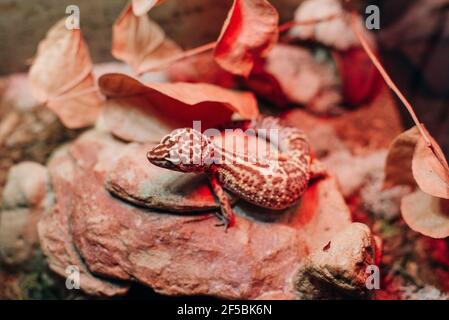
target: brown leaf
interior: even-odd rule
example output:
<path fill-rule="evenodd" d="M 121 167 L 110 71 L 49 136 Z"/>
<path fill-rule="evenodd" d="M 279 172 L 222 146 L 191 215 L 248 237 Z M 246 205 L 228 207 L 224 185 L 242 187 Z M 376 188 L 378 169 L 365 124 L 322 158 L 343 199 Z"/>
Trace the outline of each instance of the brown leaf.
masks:
<path fill-rule="evenodd" d="M 134 15 L 139 16 L 145 15 L 145 14 L 155 6 L 158 5 L 164 1 L 165 0 L 132 0 L 132 7 Z"/>
<path fill-rule="evenodd" d="M 146 85 L 128 76 L 121 74 L 105 74 L 99 80 L 100 88 L 105 95 L 114 101 L 107 104 L 114 103 L 115 112 L 103 114 L 107 118 L 115 115 L 116 120 L 108 122 L 112 125 L 107 125 L 114 134 L 128 141 L 144 141 L 151 137 L 151 133 L 143 134 L 148 123 L 141 129 L 132 128 L 137 134 L 130 133 L 126 130 L 121 131 L 116 128 L 126 129 L 118 123 L 127 123 L 127 121 L 119 120 L 118 113 L 127 114 L 118 110 L 122 108 L 135 111 L 133 116 L 146 117 L 148 121 L 158 120 L 159 127 L 172 128 L 183 126 L 192 126 L 193 120 L 200 120 L 203 129 L 216 126 L 230 120 L 235 112 L 240 118 L 251 119 L 257 117 L 259 113 L 256 99 L 252 93 L 233 91 L 209 84 L 199 83 L 152 83 Z M 139 123 L 147 123 L 142 119 Z M 115 122 L 117 127 L 113 125 Z"/>
<path fill-rule="evenodd" d="M 397 136 L 390 147 L 385 166 L 385 173 L 384 188 L 387 189 L 399 185 L 416 185 L 412 172 L 412 161 L 416 145 L 420 137 L 419 131 L 417 127 L 413 127 Z"/>
<path fill-rule="evenodd" d="M 418 189 L 418 190 L 413 193 L 406 196 L 402 199 L 401 208 L 402 214 L 405 221 L 410 228 L 427 236 L 434 238 L 445 238 L 449 236 L 449 200 L 434 197 Z"/>
<path fill-rule="evenodd" d="M 353 47 L 345 51 L 336 51 L 334 57 L 340 74 L 343 90 L 343 95 L 345 103 L 355 106 L 368 102 L 378 94 L 384 83 L 382 78 L 364 50 L 359 47 Z"/>
<path fill-rule="evenodd" d="M 71 128 L 81 128 L 95 123 L 100 113 L 103 106 L 103 98 L 99 95 L 93 75 L 91 74 L 71 90 L 71 92 L 62 96 L 48 101 L 47 106 L 50 109 L 60 118 L 66 127 Z"/>
<path fill-rule="evenodd" d="M 234 74 L 248 76 L 252 69 L 255 59 L 259 57 L 265 57 L 276 42 L 278 38 L 278 22 L 279 18 L 276 9 L 266 0 L 234 0 L 233 5 L 224 24 L 215 49 L 215 58 L 222 68 Z"/>
<path fill-rule="evenodd" d="M 230 88 L 234 87 L 236 82 L 236 76 L 224 70 L 218 65 L 214 59 L 212 50 L 208 52 L 204 52 L 178 61 L 170 65 L 167 70 L 168 76 L 171 82 L 188 82 L 199 83 L 197 82 L 209 83 L 221 86 L 221 87 Z"/>
<path fill-rule="evenodd" d="M 65 26 L 65 18 L 50 29 L 46 37 L 39 45 L 37 56 L 29 72 L 30 85 L 34 95 L 42 102 L 47 102 L 48 107 L 54 111 L 65 125 L 70 128 L 78 128 L 92 125 L 95 121 L 101 108 L 101 98 L 96 90 L 92 74 L 93 67 L 89 53 L 80 30 L 68 30 Z"/>
<path fill-rule="evenodd" d="M 449 173 L 448 164 L 443 152 L 440 147 L 430 135 L 427 135 L 433 140 L 432 143 L 435 147 L 435 154 L 422 138 L 420 138 L 415 149 L 412 164 L 412 169 L 413 175 L 420 189 L 426 193 L 440 198 L 449 199 Z"/>
<path fill-rule="evenodd" d="M 148 68 L 156 66 L 164 60 L 182 51 L 172 40 L 166 38 L 164 31 L 154 22 L 145 15 L 141 16 L 133 15 L 132 6 L 128 5 L 114 24 L 113 29 L 113 36 L 112 53 L 114 57 L 125 62 L 131 66 L 136 73 L 140 73 L 145 72 Z"/>

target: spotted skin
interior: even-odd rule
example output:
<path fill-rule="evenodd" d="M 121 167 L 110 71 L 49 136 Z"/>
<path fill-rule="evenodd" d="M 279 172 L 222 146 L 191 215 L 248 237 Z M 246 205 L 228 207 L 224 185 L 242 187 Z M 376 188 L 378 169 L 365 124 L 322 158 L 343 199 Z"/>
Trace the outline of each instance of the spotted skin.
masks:
<path fill-rule="evenodd" d="M 280 155 L 261 159 L 249 158 L 247 154 L 229 151 L 213 143 L 210 139 L 191 128 L 178 129 L 162 139 L 160 144 L 147 153 L 148 160 L 155 165 L 172 170 L 187 172 L 205 173 L 209 175 L 212 187 L 220 203 L 221 212 L 218 216 L 224 223 L 226 227 L 232 226 L 235 220 L 229 200 L 223 188 L 251 203 L 265 208 L 279 210 L 287 208 L 296 203 L 307 188 L 314 167 L 322 167 L 313 165 L 309 144 L 305 135 L 301 130 L 285 125 L 278 119 L 271 117 L 264 117 L 244 124 L 245 129 L 252 129 L 261 138 L 273 143 L 267 133 L 272 128 L 278 133 L 277 145 Z M 219 159 L 222 161 L 213 161 L 209 159 Z M 189 161 L 179 161 L 180 159 Z"/>

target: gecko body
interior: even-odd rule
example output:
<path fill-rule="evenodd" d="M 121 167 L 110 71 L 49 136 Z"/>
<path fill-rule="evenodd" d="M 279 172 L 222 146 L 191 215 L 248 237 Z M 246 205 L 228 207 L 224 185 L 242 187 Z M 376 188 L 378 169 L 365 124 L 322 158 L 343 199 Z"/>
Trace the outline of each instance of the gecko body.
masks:
<path fill-rule="evenodd" d="M 221 205 L 221 212 L 218 216 L 226 227 L 233 225 L 234 221 L 234 215 L 228 198 L 223 188 L 243 199 L 258 206 L 270 209 L 280 210 L 291 206 L 296 203 L 305 191 L 312 176 L 322 175 L 321 169 L 314 172 L 315 166 L 311 156 L 310 147 L 304 132 L 297 128 L 285 125 L 278 119 L 271 117 L 265 117 L 245 123 L 244 128 L 248 132 L 254 132 L 260 138 L 274 144 L 280 152 L 276 156 L 260 158 L 236 151 L 230 151 L 214 143 L 210 138 L 191 128 L 177 129 L 162 139 L 158 145 L 148 152 L 147 157 L 150 162 L 162 168 L 184 172 L 208 173 L 212 187 Z"/>

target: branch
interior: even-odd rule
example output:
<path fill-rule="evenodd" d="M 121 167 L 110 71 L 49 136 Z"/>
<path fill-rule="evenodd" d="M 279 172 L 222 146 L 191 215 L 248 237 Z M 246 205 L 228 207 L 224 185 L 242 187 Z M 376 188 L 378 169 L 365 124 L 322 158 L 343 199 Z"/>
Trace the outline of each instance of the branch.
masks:
<path fill-rule="evenodd" d="M 350 23 L 351 27 L 361 44 L 366 53 L 381 75 L 387 84 L 393 91 L 401 101 L 404 105 L 411 116 L 418 129 L 420 133 L 427 145 L 431 150 L 443 167 L 449 174 L 449 169 L 445 159 L 441 158 L 440 154 L 435 150 L 439 149 L 435 145 L 424 126 L 419 120 L 411 104 L 400 90 L 396 85 L 389 75 L 376 55 L 370 46 L 362 30 L 360 30 L 360 26 L 357 12 L 351 12 Z"/>

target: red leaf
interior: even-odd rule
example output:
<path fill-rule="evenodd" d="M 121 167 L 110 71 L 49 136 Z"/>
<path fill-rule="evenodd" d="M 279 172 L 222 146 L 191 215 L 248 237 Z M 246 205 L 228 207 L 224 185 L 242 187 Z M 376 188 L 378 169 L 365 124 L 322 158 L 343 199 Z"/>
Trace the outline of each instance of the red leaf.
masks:
<path fill-rule="evenodd" d="M 165 0 L 132 0 L 132 7 L 134 15 L 139 16 L 145 15 L 145 14 L 155 6 L 163 2 Z"/>
<path fill-rule="evenodd" d="M 68 30 L 65 25 L 65 18 L 50 29 L 46 37 L 39 45 L 37 56 L 29 72 L 30 85 L 34 95 L 42 102 L 46 102 L 47 106 L 56 113 L 63 123 L 70 128 L 78 128 L 91 125 L 95 122 L 101 108 L 102 101 L 96 90 L 92 74 L 93 65 L 88 50 L 81 33 L 79 29 Z"/>
<path fill-rule="evenodd" d="M 113 36 L 112 53 L 114 57 L 125 62 L 131 66 L 136 73 L 142 73 L 156 66 L 166 59 L 180 53 L 181 49 L 171 40 L 166 38 L 164 31 L 156 23 L 149 19 L 146 15 L 142 16 L 138 16 L 134 15 L 130 5 L 128 5 L 114 24 L 113 29 Z"/>
<path fill-rule="evenodd" d="M 233 5 L 224 24 L 215 49 L 215 58 L 222 68 L 234 74 L 245 76 L 249 75 L 253 67 L 255 59 L 259 57 L 265 57 L 276 42 L 278 38 L 278 22 L 279 18 L 276 9 L 266 0 L 234 0 Z"/>
<path fill-rule="evenodd" d="M 105 112 L 105 117 L 116 115 L 118 109 L 139 110 L 139 117 L 146 117 L 150 119 L 156 119 L 160 126 L 167 128 L 174 128 L 184 126 L 192 126 L 194 120 L 200 120 L 203 129 L 214 127 L 231 120 L 233 113 L 237 114 L 240 118 L 251 119 L 259 115 L 256 99 L 252 93 L 244 92 L 237 92 L 209 84 L 200 83 L 196 84 L 190 83 L 159 83 L 143 84 L 131 77 L 121 74 L 105 74 L 99 80 L 99 84 L 102 91 L 107 97 L 115 100 L 114 111 L 109 115 Z M 112 132 L 126 140 L 143 141 L 150 138 L 150 134 L 146 135 L 142 134 L 145 129 L 135 131 L 139 134 L 130 134 L 124 130 L 117 130 L 111 126 Z"/>
<path fill-rule="evenodd" d="M 359 47 L 354 47 L 342 52 L 336 52 L 335 55 L 337 64 L 343 85 L 343 94 L 345 102 L 351 105 L 358 105 L 369 101 L 374 98 L 382 87 L 383 81 L 381 76 L 363 49 Z"/>

